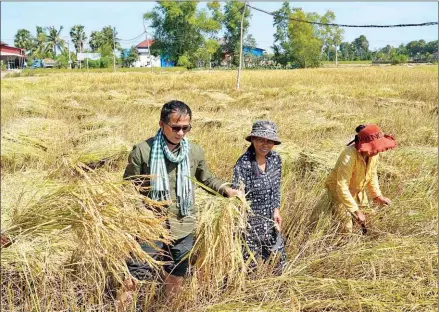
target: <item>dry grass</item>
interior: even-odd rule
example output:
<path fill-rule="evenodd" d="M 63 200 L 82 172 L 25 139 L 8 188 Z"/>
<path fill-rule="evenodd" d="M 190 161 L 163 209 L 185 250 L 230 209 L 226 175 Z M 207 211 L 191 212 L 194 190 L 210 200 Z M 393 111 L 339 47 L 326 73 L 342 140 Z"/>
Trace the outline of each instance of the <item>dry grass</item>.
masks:
<path fill-rule="evenodd" d="M 271 119 L 277 123 L 283 144 L 277 147 L 284 162 L 281 211 L 284 221 L 283 232 L 287 240 L 288 268 L 284 275 L 277 278 L 263 272 L 244 278 L 238 274 L 240 263 L 225 255 L 236 242 L 230 241 L 232 229 L 241 221 L 237 202 L 212 197 L 201 204 L 200 226 L 199 257 L 193 268 L 194 273 L 177 299 L 165 306 L 155 305 L 156 310 L 203 311 L 432 311 L 437 309 L 437 212 L 438 72 L 436 66 L 331 68 L 284 71 L 243 71 L 240 91 L 234 90 L 236 72 L 191 72 L 152 74 L 145 72 L 108 73 L 65 73 L 38 77 L 2 79 L 1 93 L 2 109 L 2 229 L 10 227 L 17 239 L 11 246 L 2 250 L 2 307 L 7 311 L 52 311 L 56 310 L 107 311 L 115 308 L 105 289 L 107 272 L 120 277 L 126 271 L 123 260 L 130 250 L 138 252 L 137 245 L 127 234 L 145 235 L 148 239 L 159 238 L 161 231 L 157 224 L 140 222 L 136 191 L 120 183 L 130 146 L 155 134 L 161 105 L 171 99 L 181 99 L 191 106 L 194 116 L 190 139 L 199 143 L 204 149 L 210 168 L 217 176 L 230 181 L 233 165 L 249 143 L 243 140 L 256 119 Z M 399 144 L 398 149 L 383 154 L 379 169 L 380 182 L 383 193 L 395 202 L 388 208 L 371 207 L 369 212 L 368 235 L 337 236 L 324 188 L 324 181 L 344 145 L 353 138 L 353 128 L 363 122 L 375 122 L 395 136 Z M 150 296 L 135 302 L 146 309 L 156 286 L 147 284 L 143 288 Z M 84 171 L 77 161 L 100 164 L 95 172 Z M 226 285 L 220 275 L 238 278 L 239 284 Z M 206 248 L 215 241 L 225 249 Z M 76 258 L 76 271 L 66 264 Z M 223 252 L 217 262 L 212 252 Z M 129 213 L 120 219 L 122 211 Z"/>

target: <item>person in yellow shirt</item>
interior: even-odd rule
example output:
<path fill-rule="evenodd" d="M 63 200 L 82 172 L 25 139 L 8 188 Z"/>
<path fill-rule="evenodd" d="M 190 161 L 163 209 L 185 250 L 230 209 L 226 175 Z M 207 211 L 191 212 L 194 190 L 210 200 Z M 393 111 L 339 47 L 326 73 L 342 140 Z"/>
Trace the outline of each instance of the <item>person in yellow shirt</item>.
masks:
<path fill-rule="evenodd" d="M 327 179 L 326 185 L 335 203 L 335 211 L 340 223 L 342 232 L 350 233 L 353 229 L 353 218 L 363 226 L 365 225 L 366 217 L 362 211 L 368 204 L 367 192 L 376 204 L 385 205 L 390 205 L 391 201 L 382 195 L 379 185 L 377 171 L 379 153 L 396 147 L 397 143 L 391 135 L 384 134 L 380 128 L 375 124 L 359 125 L 356 129 L 357 134 L 354 140 L 350 142 L 340 155 L 334 168 Z"/>

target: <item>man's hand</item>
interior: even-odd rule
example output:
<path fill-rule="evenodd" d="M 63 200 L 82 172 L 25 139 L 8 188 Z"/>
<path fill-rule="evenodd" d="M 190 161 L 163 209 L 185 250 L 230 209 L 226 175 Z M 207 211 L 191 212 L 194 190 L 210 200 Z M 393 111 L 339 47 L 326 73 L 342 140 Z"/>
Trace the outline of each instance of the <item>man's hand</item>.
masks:
<path fill-rule="evenodd" d="M 363 224 L 364 224 L 366 220 L 366 216 L 364 215 L 362 211 L 358 210 L 354 212 L 354 214 L 358 223 Z"/>
<path fill-rule="evenodd" d="M 380 205 L 391 205 L 391 200 L 383 196 L 379 196 L 374 199 L 374 202 Z"/>
<path fill-rule="evenodd" d="M 275 222 L 275 225 L 279 232 L 281 231 L 282 219 L 282 217 L 281 217 L 279 208 L 275 208 L 273 218 Z"/>
<path fill-rule="evenodd" d="M 230 188 L 232 187 L 227 187 L 224 191 L 227 196 L 228 197 L 232 197 L 236 196 L 239 197 L 243 197 L 243 194 L 241 190 L 237 190 Z"/>

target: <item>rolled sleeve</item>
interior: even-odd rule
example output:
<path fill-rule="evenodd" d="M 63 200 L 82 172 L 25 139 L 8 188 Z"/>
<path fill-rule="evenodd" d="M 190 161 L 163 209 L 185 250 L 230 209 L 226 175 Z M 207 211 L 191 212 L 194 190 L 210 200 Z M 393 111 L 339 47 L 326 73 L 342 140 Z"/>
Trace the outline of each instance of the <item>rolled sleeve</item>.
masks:
<path fill-rule="evenodd" d="M 341 159 L 340 165 L 337 172 L 337 181 L 336 190 L 337 196 L 340 202 L 348 211 L 353 212 L 357 211 L 359 209 L 357 203 L 350 192 L 349 187 L 355 165 L 355 161 L 354 157 L 345 151 L 340 155 Z"/>

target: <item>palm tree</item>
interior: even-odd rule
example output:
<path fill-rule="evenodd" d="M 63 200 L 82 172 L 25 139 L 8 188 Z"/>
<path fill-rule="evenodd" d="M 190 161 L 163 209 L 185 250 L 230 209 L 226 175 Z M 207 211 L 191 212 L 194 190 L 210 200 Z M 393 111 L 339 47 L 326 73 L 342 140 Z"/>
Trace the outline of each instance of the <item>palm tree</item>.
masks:
<path fill-rule="evenodd" d="M 14 38 L 14 45 L 17 47 L 24 49 L 28 52 L 30 52 L 33 48 L 34 43 L 34 39 L 29 31 L 25 29 L 19 29 L 16 34 Z"/>
<path fill-rule="evenodd" d="M 71 28 L 70 32 L 70 36 L 75 47 L 76 52 L 82 52 L 83 50 L 84 44 L 87 38 L 87 37 L 84 31 L 84 26 L 80 25 L 76 25 Z"/>
<path fill-rule="evenodd" d="M 36 36 L 34 39 L 34 44 L 32 50 L 32 57 L 37 59 L 41 58 L 45 58 L 47 56 L 46 47 L 47 40 L 47 36 L 43 29 L 44 28 L 40 26 L 36 26 Z"/>
<path fill-rule="evenodd" d="M 63 28 L 61 25 L 59 30 L 58 30 L 53 26 L 51 26 L 45 29 L 49 30 L 48 31 L 47 40 L 46 51 L 53 51 L 53 56 L 56 57 L 56 53 L 58 49 L 61 53 L 65 48 L 65 40 L 61 38 L 60 34 Z"/>
<path fill-rule="evenodd" d="M 120 50 L 121 48 L 121 46 L 119 42 L 120 39 L 117 38 L 117 32 L 114 27 L 109 26 L 105 26 L 101 31 L 103 44 L 106 44 L 111 45 L 111 48 Z M 114 35 L 114 39 L 113 41 L 113 37 Z"/>

